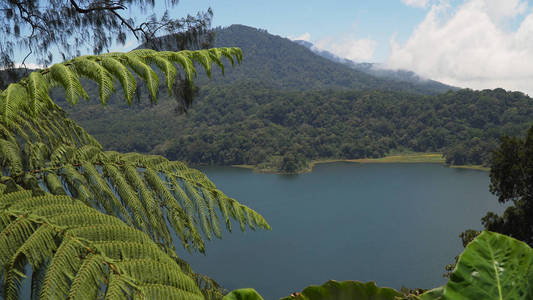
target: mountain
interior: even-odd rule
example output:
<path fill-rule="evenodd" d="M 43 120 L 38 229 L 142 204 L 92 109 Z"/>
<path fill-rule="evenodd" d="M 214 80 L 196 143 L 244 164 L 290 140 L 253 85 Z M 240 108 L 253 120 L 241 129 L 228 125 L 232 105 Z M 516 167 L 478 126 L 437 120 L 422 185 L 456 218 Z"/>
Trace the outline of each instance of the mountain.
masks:
<path fill-rule="evenodd" d="M 519 92 L 510 92 L 500 89 L 480 91 L 464 90 L 439 93 L 426 86 L 378 78 L 340 63 L 333 62 L 290 40 L 269 34 L 265 31 L 239 25 L 226 28 L 217 29 L 215 46 L 240 46 L 244 51 L 244 60 L 240 66 L 227 69 L 224 77 L 214 68 L 212 81 L 200 74 L 196 82 L 200 90 L 188 114 L 177 115 L 174 110 L 177 104 L 166 95 L 163 80 L 160 87 L 160 101 L 154 105 L 149 103 L 145 89 L 141 88 L 140 101 L 128 107 L 119 92 L 110 98 L 107 106 L 102 108 L 97 99 L 98 92 L 92 84 L 86 88 L 93 102 L 82 102 L 75 106 L 67 105 L 59 92 L 52 98 L 68 111 L 71 117 L 99 140 L 106 149 L 161 154 L 169 158 L 200 164 L 246 164 L 288 172 L 304 169 L 311 160 L 379 157 L 392 152 L 443 152 L 450 164 L 486 164 L 491 151 L 497 144 L 502 135 L 522 135 L 533 123 L 533 99 Z"/>
<path fill-rule="evenodd" d="M 454 88 L 450 87 L 428 85 L 417 82 L 402 82 L 385 78 L 379 78 L 361 70 L 355 69 L 345 64 L 333 61 L 316 54 L 308 48 L 283 37 L 272 35 L 263 30 L 241 25 L 233 25 L 226 28 L 216 28 L 214 47 L 239 47 L 243 50 L 244 56 L 242 65 L 223 77 L 216 77 L 214 83 L 229 84 L 240 81 L 249 81 L 259 84 L 264 87 L 288 90 L 296 90 L 301 91 L 335 89 L 401 91 L 429 94 L 441 93 Z"/>
<path fill-rule="evenodd" d="M 423 89 L 433 91 L 437 93 L 443 93 L 449 90 L 459 90 L 459 88 L 451 86 L 429 79 L 424 78 L 409 70 L 396 70 L 388 69 L 384 66 L 380 64 L 363 62 L 364 63 L 358 63 L 348 59 L 342 58 L 328 51 L 318 49 L 310 42 L 302 40 L 295 40 L 294 42 L 309 49 L 318 55 L 331 61 L 343 64 L 349 67 L 375 77 L 396 82 L 408 83 L 417 86 L 423 87 Z"/>

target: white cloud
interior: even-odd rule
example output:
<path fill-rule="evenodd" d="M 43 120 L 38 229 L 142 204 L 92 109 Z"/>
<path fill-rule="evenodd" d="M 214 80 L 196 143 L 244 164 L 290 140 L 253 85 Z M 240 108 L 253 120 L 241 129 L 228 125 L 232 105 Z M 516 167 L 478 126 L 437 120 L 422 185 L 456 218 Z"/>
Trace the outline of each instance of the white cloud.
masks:
<path fill-rule="evenodd" d="M 299 40 L 308 41 L 309 43 L 311 36 L 309 32 L 307 32 L 299 36 L 295 37 L 288 36 L 290 37 L 287 37 L 291 40 Z"/>
<path fill-rule="evenodd" d="M 432 6 L 426 17 L 417 27 L 408 41 L 401 45 L 391 38 L 391 53 L 387 63 L 388 67 L 413 70 L 423 76 L 454 85 L 478 89 L 502 87 L 506 89 L 519 90 L 533 94 L 533 13 L 523 16 L 528 10 L 527 2 L 519 0 L 469 0 L 454 10 L 444 2 Z M 507 22 L 516 20 L 519 16 L 523 18 L 518 29 L 513 31 L 508 30 Z"/>
<path fill-rule="evenodd" d="M 116 44 L 112 49 L 111 47 L 110 52 L 127 52 L 131 50 L 137 46 L 137 40 L 133 39 L 127 39 L 124 45 Z"/>
<path fill-rule="evenodd" d="M 428 2 L 428 0 L 401 0 L 405 5 L 417 7 L 422 7 L 422 8 L 427 6 Z"/>
<path fill-rule="evenodd" d="M 40 69 L 44 68 L 44 66 L 33 63 L 25 62 L 25 67 L 29 69 Z M 21 62 L 19 63 L 15 63 L 15 67 L 18 68 L 24 68 L 24 64 L 23 66 Z"/>
<path fill-rule="evenodd" d="M 377 46 L 377 42 L 370 39 L 357 39 L 351 36 L 335 37 L 329 37 L 318 40 L 311 40 L 311 34 L 307 32 L 297 37 L 288 36 L 288 38 L 293 41 L 298 40 L 302 40 L 313 43 L 313 50 L 327 51 L 341 58 L 349 59 L 358 62 L 362 61 L 367 62 L 373 59 L 375 50 Z"/>
<path fill-rule="evenodd" d="M 377 44 L 376 41 L 369 39 L 357 39 L 353 37 L 345 37 L 340 39 L 328 38 L 322 39 L 315 42 L 314 45 L 318 50 L 325 50 L 330 52 L 342 58 L 346 58 L 357 62 L 366 61 L 364 62 L 372 61 Z"/>

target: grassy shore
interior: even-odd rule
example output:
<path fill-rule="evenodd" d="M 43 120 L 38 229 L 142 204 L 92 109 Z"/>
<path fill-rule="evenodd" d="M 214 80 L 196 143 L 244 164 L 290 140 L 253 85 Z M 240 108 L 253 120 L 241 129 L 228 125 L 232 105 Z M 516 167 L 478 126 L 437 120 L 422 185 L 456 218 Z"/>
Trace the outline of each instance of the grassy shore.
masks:
<path fill-rule="evenodd" d="M 453 165 L 455 166 L 450 166 L 451 168 L 464 169 L 471 169 L 483 171 L 490 171 L 490 169 L 491 168 L 478 165 Z"/>
<path fill-rule="evenodd" d="M 352 159 L 327 159 L 315 160 L 310 163 L 308 168 L 299 171 L 298 173 L 304 173 L 312 171 L 312 168 L 317 164 L 339 162 L 369 163 L 433 163 L 444 164 L 445 160 L 441 153 L 407 153 L 405 154 L 401 154 L 391 155 L 380 158 Z M 252 169 L 256 172 L 267 173 L 279 173 L 278 171 L 269 169 L 260 169 L 253 165 L 233 165 L 233 167 Z M 491 169 L 478 165 L 464 165 L 460 166 L 449 166 L 453 168 L 470 169 L 485 171 L 489 171 Z"/>

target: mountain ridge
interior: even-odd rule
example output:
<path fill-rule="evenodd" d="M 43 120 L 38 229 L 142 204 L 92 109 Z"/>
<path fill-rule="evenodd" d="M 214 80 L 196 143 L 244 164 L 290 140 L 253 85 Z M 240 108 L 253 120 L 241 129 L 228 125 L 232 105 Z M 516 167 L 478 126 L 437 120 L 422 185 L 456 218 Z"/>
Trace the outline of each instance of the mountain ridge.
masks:
<path fill-rule="evenodd" d="M 346 65 L 354 69 L 379 78 L 401 82 L 408 82 L 412 84 L 426 86 L 430 89 L 432 89 L 437 92 L 445 92 L 449 90 L 459 90 L 460 88 L 448 85 L 428 78 L 424 78 L 412 71 L 401 69 L 396 70 L 387 68 L 382 64 L 366 62 L 357 62 L 344 58 L 338 56 L 326 50 L 319 49 L 311 42 L 303 40 L 295 40 L 292 41 L 309 49 L 318 55 L 332 61 Z"/>
<path fill-rule="evenodd" d="M 243 25 L 235 24 L 227 27 L 215 29 L 214 47 L 240 47 L 243 51 L 243 63 L 238 68 L 227 73 L 224 78 L 215 78 L 214 82 L 228 84 L 241 80 L 246 80 L 258 82 L 265 86 L 278 89 L 303 91 L 332 89 L 363 90 L 402 91 L 426 94 L 435 94 L 445 92 L 454 87 L 430 86 L 414 82 L 402 82 L 379 77 L 351 67 L 345 64 L 325 58 L 315 53 L 308 48 L 286 38 L 270 34 L 266 30 L 258 29 Z M 203 85 L 206 81 L 200 80 Z"/>

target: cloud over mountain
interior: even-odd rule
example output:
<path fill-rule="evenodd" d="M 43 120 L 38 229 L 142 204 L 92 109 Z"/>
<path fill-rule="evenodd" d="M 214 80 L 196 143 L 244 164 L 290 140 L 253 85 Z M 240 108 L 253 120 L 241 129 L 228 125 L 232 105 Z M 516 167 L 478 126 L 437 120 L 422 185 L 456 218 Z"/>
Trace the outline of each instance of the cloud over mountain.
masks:
<path fill-rule="evenodd" d="M 424 19 L 405 43 L 401 44 L 391 38 L 391 52 L 387 65 L 392 68 L 412 70 L 424 76 L 453 85 L 478 89 L 499 87 L 533 93 L 533 14 L 525 1 L 515 0 L 469 0 L 454 9 L 446 0 L 432 6 Z"/>

